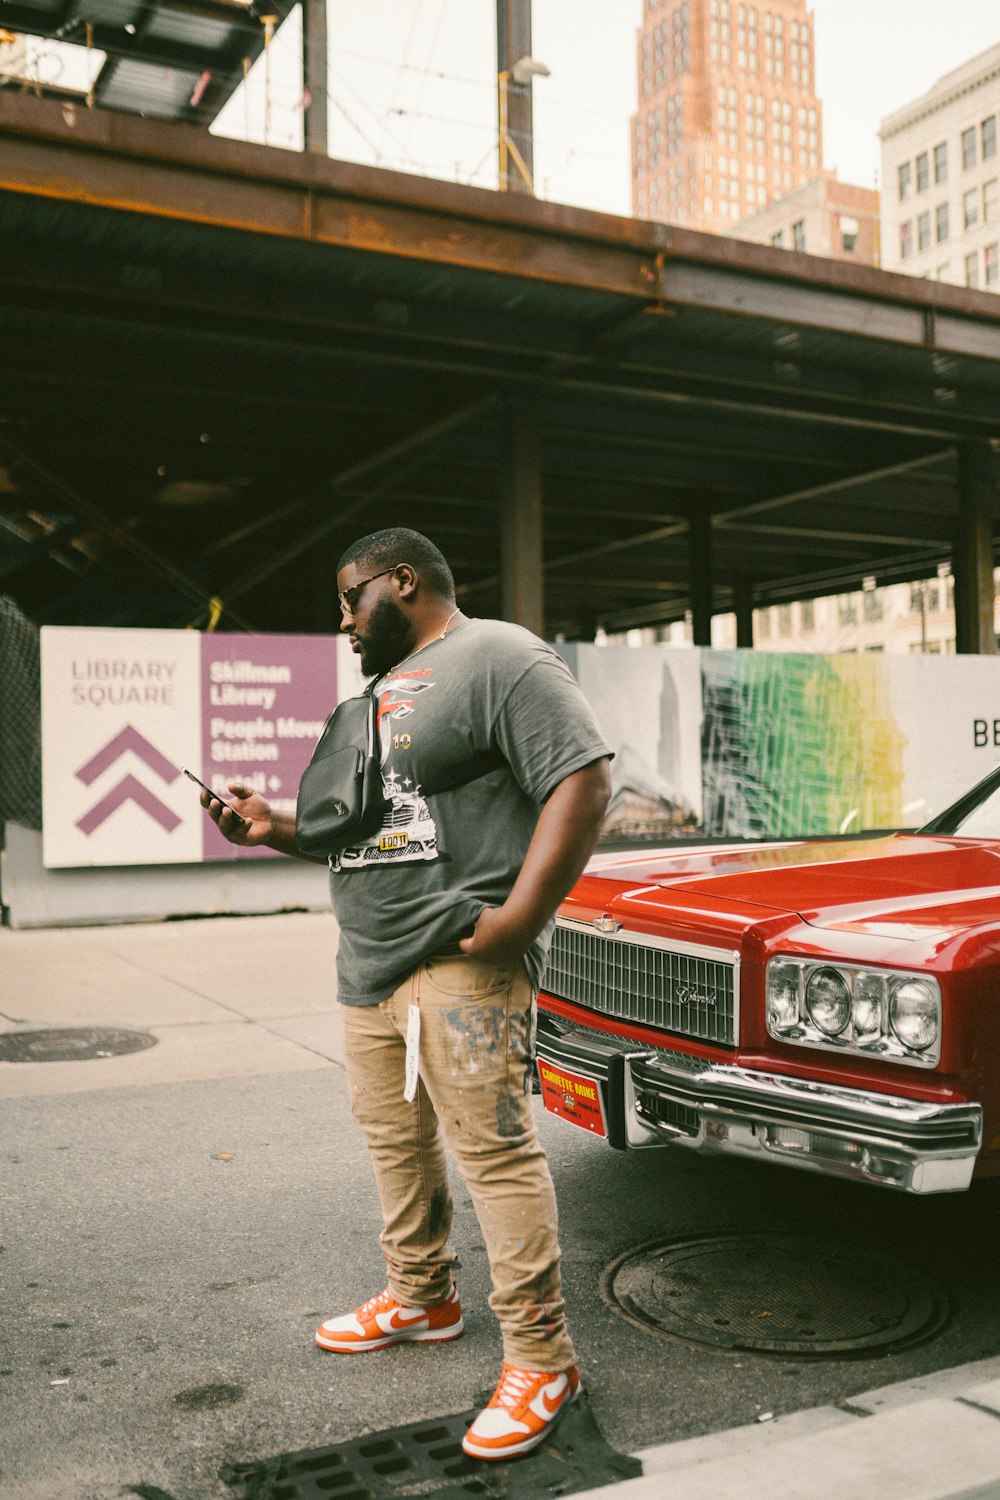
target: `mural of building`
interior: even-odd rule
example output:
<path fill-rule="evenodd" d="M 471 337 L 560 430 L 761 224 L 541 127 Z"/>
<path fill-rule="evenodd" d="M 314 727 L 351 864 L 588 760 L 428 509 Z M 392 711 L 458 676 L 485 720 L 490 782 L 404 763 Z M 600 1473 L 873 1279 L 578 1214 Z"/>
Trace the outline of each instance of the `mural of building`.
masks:
<path fill-rule="evenodd" d="M 882 265 L 888 269 L 962 285 L 1000 291 L 1000 156 L 998 152 L 998 108 L 1000 104 L 1000 43 L 940 78 L 925 94 L 882 120 Z"/>
<path fill-rule="evenodd" d="M 805 0 L 768 0 L 767 6 L 733 0 L 645 0 L 638 42 L 638 109 L 632 123 L 633 215 L 718 233 L 817 176 L 822 166 L 822 108 L 815 89 L 814 23 Z"/>
<path fill-rule="evenodd" d="M 693 834 L 698 831 L 697 819 L 690 807 L 683 802 L 674 783 L 666 781 L 650 768 L 630 746 L 625 745 L 617 751 L 611 767 L 612 793 L 602 832 L 602 840 L 625 838 L 629 839 L 658 840 Z"/>
<path fill-rule="evenodd" d="M 864 657 L 842 659 L 801 655 L 774 657 L 748 652 L 707 652 L 702 653 L 703 709 L 702 731 L 703 829 L 706 835 L 757 838 L 812 836 L 839 831 L 899 827 L 903 819 L 903 737 L 892 714 L 882 662 Z"/>

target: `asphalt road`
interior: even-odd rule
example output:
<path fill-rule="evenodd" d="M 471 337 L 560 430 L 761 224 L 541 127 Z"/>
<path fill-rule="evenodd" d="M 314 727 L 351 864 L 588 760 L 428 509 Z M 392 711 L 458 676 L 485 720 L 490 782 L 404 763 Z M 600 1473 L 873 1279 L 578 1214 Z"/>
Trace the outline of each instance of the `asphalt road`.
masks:
<path fill-rule="evenodd" d="M 6 1500 L 112 1500 L 133 1485 L 157 1486 L 176 1500 L 232 1499 L 218 1475 L 219 1466 L 334 1442 L 470 1407 L 491 1389 L 499 1369 L 499 1339 L 489 1308 L 485 1254 L 468 1198 L 456 1187 L 455 1242 L 467 1337 L 446 1346 L 411 1346 L 351 1359 L 320 1353 L 311 1342 L 317 1320 L 350 1307 L 383 1286 L 376 1200 L 363 1145 L 348 1111 L 341 1066 L 313 1054 L 310 1067 L 272 1071 L 262 1062 L 238 1075 L 98 1086 L 101 1064 L 59 1064 L 96 1085 L 6 1098 L 0 1105 L 0 1290 L 0 1491 Z M 560 1203 L 567 1301 L 593 1408 L 607 1439 L 623 1452 L 750 1422 L 1000 1353 L 1000 1310 L 995 1271 L 1000 1191 L 980 1187 L 965 1195 L 914 1199 L 768 1166 L 702 1158 L 677 1149 L 621 1155 L 540 1111 Z M 941 1282 L 953 1307 L 950 1320 L 931 1341 L 887 1357 L 806 1361 L 710 1352 L 636 1327 L 612 1308 L 601 1289 L 604 1270 L 616 1257 L 648 1240 L 742 1229 L 821 1234 L 874 1255 L 888 1252 Z"/>

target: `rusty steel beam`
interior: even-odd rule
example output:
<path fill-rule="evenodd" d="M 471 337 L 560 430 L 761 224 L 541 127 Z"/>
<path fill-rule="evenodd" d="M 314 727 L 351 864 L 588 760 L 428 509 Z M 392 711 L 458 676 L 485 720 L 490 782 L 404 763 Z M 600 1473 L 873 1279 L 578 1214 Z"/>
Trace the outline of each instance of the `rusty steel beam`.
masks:
<path fill-rule="evenodd" d="M 121 210 L 617 294 L 661 314 L 677 304 L 816 328 L 987 358 L 1000 356 L 995 295 L 684 230 L 370 167 L 220 139 L 195 129 L 0 90 L 0 190 Z"/>
<path fill-rule="evenodd" d="M 3 91 L 0 95 L 0 189 L 303 241 L 648 298 L 655 272 L 650 256 L 649 225 L 483 190 L 217 138 L 197 130 L 96 110 L 86 110 Z"/>

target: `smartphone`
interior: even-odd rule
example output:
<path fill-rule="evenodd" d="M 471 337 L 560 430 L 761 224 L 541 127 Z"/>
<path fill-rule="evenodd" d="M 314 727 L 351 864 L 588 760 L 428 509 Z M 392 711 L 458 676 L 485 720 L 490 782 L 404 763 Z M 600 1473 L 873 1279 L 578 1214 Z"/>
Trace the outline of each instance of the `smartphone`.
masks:
<path fill-rule="evenodd" d="M 218 801 L 230 810 L 235 818 L 241 823 L 249 826 L 250 821 L 237 812 L 232 803 L 226 798 L 215 792 L 191 771 L 185 767 L 181 767 L 182 774 L 210 794 L 213 799 Z"/>

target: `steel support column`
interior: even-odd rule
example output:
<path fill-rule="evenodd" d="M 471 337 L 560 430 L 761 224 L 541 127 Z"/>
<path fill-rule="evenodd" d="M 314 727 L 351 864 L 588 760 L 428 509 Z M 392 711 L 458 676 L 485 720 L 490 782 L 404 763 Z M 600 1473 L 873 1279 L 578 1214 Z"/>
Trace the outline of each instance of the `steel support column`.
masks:
<path fill-rule="evenodd" d="M 997 496 L 997 473 L 995 456 L 988 441 L 962 444 L 959 453 L 959 515 L 953 562 L 955 591 L 956 651 L 968 654 L 997 654 L 994 625 L 993 519 Z"/>
<path fill-rule="evenodd" d="M 712 523 L 710 514 L 705 510 L 691 517 L 688 528 L 690 585 L 693 642 L 694 646 L 711 646 L 712 594 Z"/>
<path fill-rule="evenodd" d="M 501 518 L 501 597 L 503 618 L 528 628 L 539 636 L 544 636 L 543 516 L 541 440 L 533 415 L 521 404 L 511 406 L 507 428 L 508 450 Z"/>
<path fill-rule="evenodd" d="M 738 648 L 752 648 L 754 644 L 753 621 L 754 597 L 752 581 L 748 575 L 740 573 L 733 580 L 733 596 L 736 621 L 736 644 Z"/>
<path fill-rule="evenodd" d="M 327 0 L 302 0 L 303 95 L 304 99 L 304 136 L 306 152 L 326 157 L 329 153 L 328 136 L 328 51 Z"/>

